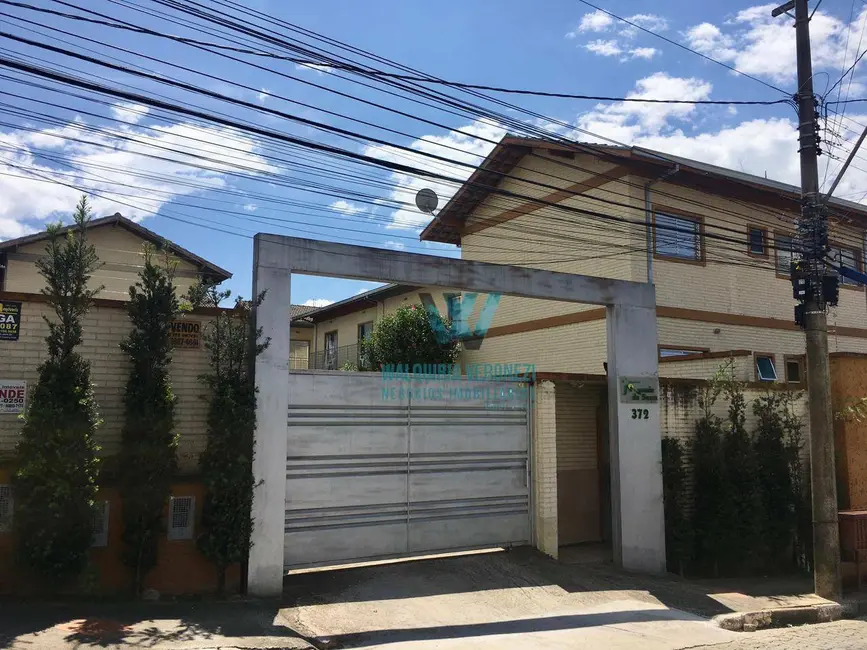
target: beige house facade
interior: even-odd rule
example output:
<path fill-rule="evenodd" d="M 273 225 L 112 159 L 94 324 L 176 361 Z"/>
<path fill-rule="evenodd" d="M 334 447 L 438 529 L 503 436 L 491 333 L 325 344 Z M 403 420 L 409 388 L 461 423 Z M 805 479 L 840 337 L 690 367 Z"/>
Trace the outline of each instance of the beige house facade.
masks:
<path fill-rule="evenodd" d="M 176 263 L 175 280 L 178 295 L 184 295 L 191 286 L 202 280 L 218 283 L 232 277 L 231 273 L 179 246 L 135 222 L 117 213 L 111 216 L 90 220 L 88 227 L 88 240 L 94 246 L 101 265 L 93 274 L 91 280 L 92 286 L 104 286 L 97 297 L 112 300 L 129 300 L 129 285 L 134 284 L 143 265 L 145 244 L 169 252 Z M 23 293 L 40 293 L 44 285 L 44 279 L 39 273 L 35 262 L 44 255 L 47 242 L 47 232 L 42 232 L 0 243 L 0 291 Z"/>
<path fill-rule="evenodd" d="M 462 258 L 643 282 L 652 281 L 657 290 L 660 376 L 706 378 L 709 366 L 718 366 L 721 358 L 735 357 L 743 380 L 804 384 L 804 335 L 795 323 L 789 268 L 800 201 L 797 188 L 741 173 L 667 155 L 620 147 L 559 145 L 542 141 L 505 137 L 425 230 L 421 240 L 460 245 Z M 604 309 L 508 296 L 502 298 L 480 349 L 463 351 L 462 361 L 469 363 L 531 363 L 538 372 L 604 374 L 606 331 Z M 419 303 L 418 293 L 431 293 L 445 314 L 441 290 L 390 285 L 307 314 L 315 326 L 314 352 L 325 350 L 327 340 L 338 348 L 358 344 L 359 332 L 403 303 Z M 830 352 L 867 352 L 867 297 L 863 285 L 840 283 L 839 302 L 829 313 Z M 862 271 L 867 207 L 845 201 L 830 202 L 832 258 Z M 485 297 L 479 296 L 472 324 Z"/>

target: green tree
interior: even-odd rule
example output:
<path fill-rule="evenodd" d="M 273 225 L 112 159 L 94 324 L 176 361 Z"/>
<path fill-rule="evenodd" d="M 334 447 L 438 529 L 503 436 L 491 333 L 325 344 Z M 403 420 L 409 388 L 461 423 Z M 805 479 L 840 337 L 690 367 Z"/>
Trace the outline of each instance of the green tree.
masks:
<path fill-rule="evenodd" d="M 411 368 L 415 364 L 451 364 L 455 362 L 459 353 L 458 340 L 450 340 L 445 343 L 440 343 L 427 313 L 422 305 L 401 306 L 395 313 L 383 317 L 376 324 L 372 333 L 361 342 L 361 352 L 360 357 L 364 363 L 363 369 L 379 370 L 386 364 L 406 364 Z M 448 323 L 443 321 L 444 331 L 449 331 Z"/>
<path fill-rule="evenodd" d="M 662 437 L 662 462 L 664 513 L 666 545 L 666 560 L 668 571 L 684 575 L 690 562 L 692 539 L 691 524 L 687 515 L 687 492 L 686 488 L 687 478 L 685 464 L 685 447 L 679 439 L 672 437 Z"/>
<path fill-rule="evenodd" d="M 17 467 L 14 478 L 15 496 L 15 523 L 19 552 L 23 562 L 39 575 L 59 582 L 71 580 L 80 575 L 88 561 L 92 537 L 98 471 L 97 446 L 93 437 L 100 422 L 90 379 L 90 364 L 75 350 L 82 341 L 82 320 L 92 305 L 92 299 L 103 287 L 87 288 L 90 277 L 100 264 L 95 250 L 87 241 L 87 227 L 91 210 L 84 195 L 76 207 L 73 227 L 62 237 L 59 225 L 49 226 L 46 255 L 35 262 L 47 285 L 41 290 L 55 314 L 55 319 L 45 318 L 48 328 L 46 360 L 39 366 L 37 383 L 33 390 L 16 451 Z"/>
<path fill-rule="evenodd" d="M 137 282 L 129 288 L 128 314 L 133 328 L 120 348 L 127 354 L 131 366 L 124 397 L 125 416 L 119 462 L 120 474 L 120 491 L 123 502 L 123 562 L 132 571 L 134 591 L 140 594 L 146 574 L 157 564 L 158 540 L 164 528 L 163 514 L 177 467 L 176 453 L 178 441 L 174 428 L 174 412 L 177 399 L 173 393 L 169 375 L 171 359 L 171 321 L 178 314 L 179 306 L 173 279 L 175 265 L 166 257 L 163 267 L 155 263 L 153 249 L 145 247 L 144 264 Z"/>
<path fill-rule="evenodd" d="M 201 469 L 206 490 L 203 518 L 203 533 L 198 540 L 199 549 L 218 568 L 218 591 L 222 593 L 225 588 L 226 569 L 232 564 L 245 561 L 249 552 L 252 527 L 251 513 L 254 483 L 252 468 L 256 414 L 256 388 L 252 370 L 256 357 L 267 347 L 268 341 L 261 341 L 261 329 L 254 328 L 251 310 L 265 298 L 262 293 L 252 304 L 238 298 L 231 312 L 222 312 L 206 326 L 204 333 L 205 346 L 209 354 L 210 371 L 200 378 L 210 390 L 210 402 L 207 420 L 208 431 L 206 448 L 201 458 Z M 230 291 L 218 291 L 213 287 L 207 287 L 204 294 L 209 304 L 217 305 L 230 296 Z"/>

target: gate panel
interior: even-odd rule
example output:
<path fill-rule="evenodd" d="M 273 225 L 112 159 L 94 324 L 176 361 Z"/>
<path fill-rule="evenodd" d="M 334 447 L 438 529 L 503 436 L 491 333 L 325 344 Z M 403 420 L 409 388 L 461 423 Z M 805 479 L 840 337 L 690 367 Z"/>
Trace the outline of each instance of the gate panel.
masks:
<path fill-rule="evenodd" d="M 495 545 L 512 545 L 530 542 L 527 404 L 491 399 L 491 391 L 508 390 L 510 383 L 447 381 L 448 387 L 485 389 L 481 397 L 448 401 L 418 398 L 419 381 L 413 381 L 413 398 L 385 391 L 380 374 L 345 372 L 290 372 L 284 565 L 288 567 L 331 564 Z"/>

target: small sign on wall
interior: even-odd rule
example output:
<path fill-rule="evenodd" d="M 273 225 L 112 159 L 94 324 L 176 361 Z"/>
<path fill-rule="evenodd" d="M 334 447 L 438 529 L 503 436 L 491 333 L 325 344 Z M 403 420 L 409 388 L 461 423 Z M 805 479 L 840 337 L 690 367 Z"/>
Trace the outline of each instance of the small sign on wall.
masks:
<path fill-rule="evenodd" d="M 655 378 L 641 377 L 619 377 L 620 383 L 620 393 L 619 391 L 620 402 L 625 403 L 658 402 L 658 385 Z"/>
<path fill-rule="evenodd" d="M 178 319 L 171 321 L 171 343 L 174 348 L 179 349 L 197 349 L 201 347 L 201 340 L 202 322 L 197 320 Z"/>
<path fill-rule="evenodd" d="M 0 414 L 19 414 L 24 412 L 26 405 L 26 380 L 8 380 L 0 379 Z"/>
<path fill-rule="evenodd" d="M 2 301 L 0 304 L 0 341 L 15 341 L 19 340 L 22 307 L 22 303 L 13 301 Z"/>

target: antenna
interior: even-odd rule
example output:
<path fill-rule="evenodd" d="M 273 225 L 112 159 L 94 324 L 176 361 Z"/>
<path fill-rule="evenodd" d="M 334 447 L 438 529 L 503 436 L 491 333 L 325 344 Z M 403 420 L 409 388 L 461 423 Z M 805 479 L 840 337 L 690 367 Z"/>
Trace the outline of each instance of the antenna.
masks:
<path fill-rule="evenodd" d="M 438 205 L 438 198 L 435 192 L 428 188 L 423 188 L 416 194 L 415 201 L 418 208 L 421 212 L 432 214 Z"/>

